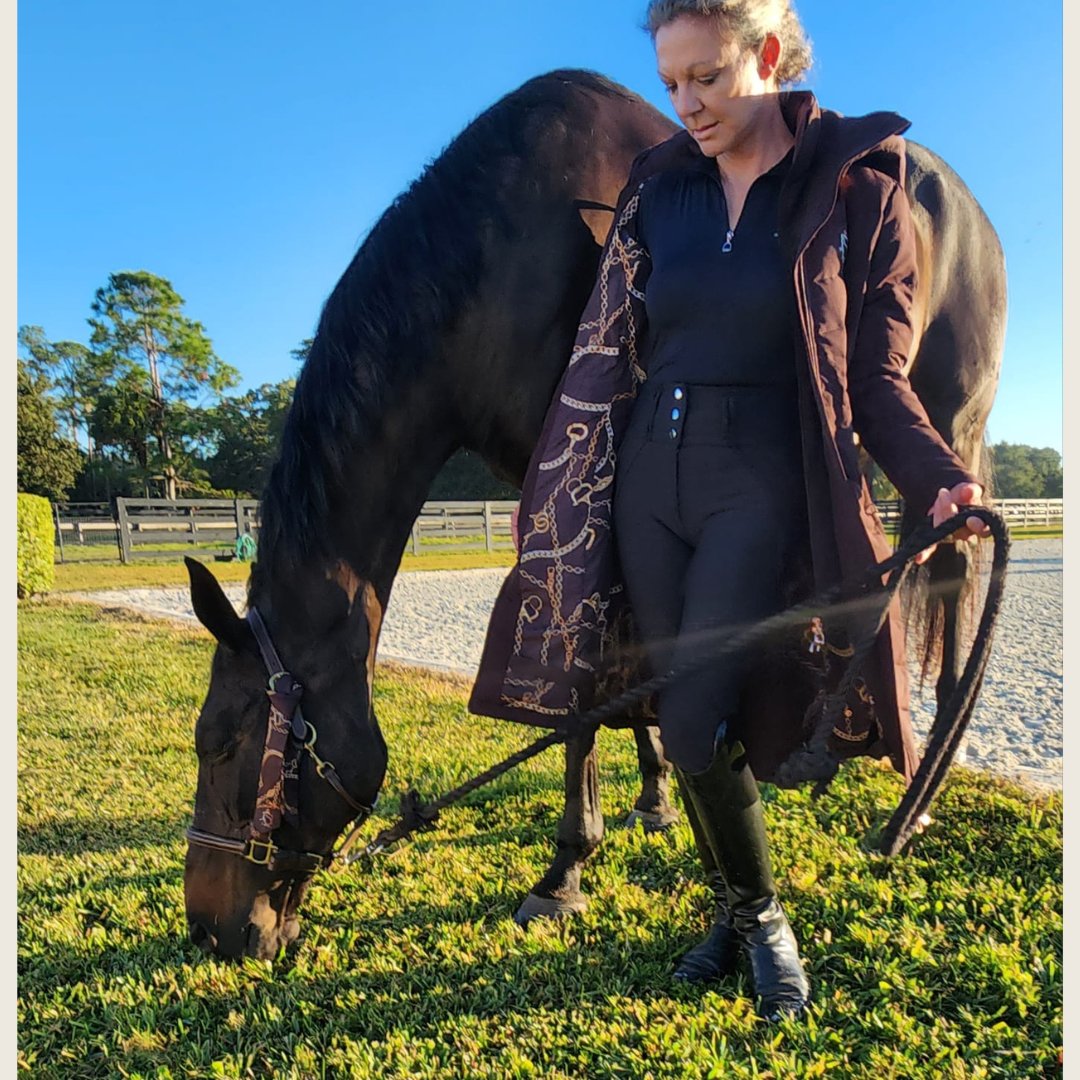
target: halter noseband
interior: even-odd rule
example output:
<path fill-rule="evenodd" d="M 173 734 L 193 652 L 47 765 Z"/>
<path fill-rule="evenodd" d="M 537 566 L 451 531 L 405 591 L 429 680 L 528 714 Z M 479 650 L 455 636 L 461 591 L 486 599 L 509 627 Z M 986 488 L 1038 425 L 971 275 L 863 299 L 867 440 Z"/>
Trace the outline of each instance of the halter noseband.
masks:
<path fill-rule="evenodd" d="M 374 807 L 358 802 L 346 791 L 332 763 L 321 758 L 315 751 L 317 735 L 315 726 L 305 720 L 299 704 L 303 686 L 284 668 L 258 610 L 253 605 L 246 614 L 269 676 L 267 691 L 270 707 L 254 812 L 245 839 L 225 837 L 190 826 L 185 834 L 189 844 L 238 855 L 257 865 L 271 870 L 310 874 L 320 869 L 349 864 L 348 853 Z M 297 807 L 289 805 L 287 793 L 297 780 L 300 753 L 304 751 L 311 757 L 317 773 L 350 807 L 356 814 L 346 838 L 337 849 L 323 854 L 282 849 L 273 842 L 272 836 L 284 816 L 298 817 Z"/>

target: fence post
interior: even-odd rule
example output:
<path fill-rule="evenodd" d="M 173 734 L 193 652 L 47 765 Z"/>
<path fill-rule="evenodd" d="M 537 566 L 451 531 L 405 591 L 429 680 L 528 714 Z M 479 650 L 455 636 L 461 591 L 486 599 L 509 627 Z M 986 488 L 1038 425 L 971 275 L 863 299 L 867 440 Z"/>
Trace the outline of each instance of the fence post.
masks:
<path fill-rule="evenodd" d="M 486 551 L 490 552 L 494 550 L 493 534 L 492 507 L 491 501 L 484 501 L 484 517 L 485 539 Z"/>
<path fill-rule="evenodd" d="M 124 497 L 117 497 L 116 503 L 117 515 L 118 539 L 121 563 L 126 564 L 131 560 L 131 546 L 128 516 L 126 506 L 126 501 Z"/>
<path fill-rule="evenodd" d="M 60 561 L 62 565 L 65 561 L 64 556 L 64 546 L 60 518 L 59 507 L 57 503 L 53 503 L 54 518 L 56 530 L 57 544 L 59 551 Z"/>

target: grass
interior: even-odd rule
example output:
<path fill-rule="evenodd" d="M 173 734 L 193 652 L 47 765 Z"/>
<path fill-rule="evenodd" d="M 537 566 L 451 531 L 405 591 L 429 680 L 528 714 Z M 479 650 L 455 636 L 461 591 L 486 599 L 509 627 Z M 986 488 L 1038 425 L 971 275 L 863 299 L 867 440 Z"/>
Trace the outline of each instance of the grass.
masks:
<path fill-rule="evenodd" d="M 1052 525 L 1014 526 L 1010 527 L 1010 537 L 1013 541 L 1028 539 L 1063 539 L 1063 528 L 1062 524 Z M 888 538 L 895 543 L 899 535 L 899 525 L 889 524 L 885 530 Z"/>
<path fill-rule="evenodd" d="M 222 541 L 206 541 L 194 543 L 180 541 L 168 543 L 140 544 L 136 546 L 137 557 L 164 558 L 180 559 L 184 554 L 191 554 L 204 559 L 210 559 L 216 554 L 231 550 L 233 544 Z M 119 562 L 120 555 L 117 543 L 113 542 L 80 544 L 66 540 L 63 551 L 64 564 L 88 562 L 96 563 Z M 60 559 L 60 550 L 56 548 L 56 558 Z"/>
<path fill-rule="evenodd" d="M 157 560 L 138 561 L 127 564 L 113 563 L 68 563 L 56 565 L 54 590 L 58 592 L 81 592 L 107 589 L 186 585 L 189 579 L 180 554 L 175 561 Z M 399 567 L 401 571 L 451 570 L 513 566 L 514 557 L 511 551 L 480 552 L 458 553 L 427 553 L 416 556 L 405 553 Z M 251 564 L 235 562 L 211 562 L 203 557 L 221 582 L 247 581 Z"/>
<path fill-rule="evenodd" d="M 562 805 L 561 755 L 552 749 L 447 813 L 435 831 L 341 876 L 322 875 L 310 891 L 300 947 L 275 965 L 208 961 L 186 942 L 182 895 L 183 829 L 189 820 L 195 781 L 192 729 L 206 684 L 213 643 L 207 635 L 62 600 L 19 606 L 19 1068 L 34 1077 L 476 1077 L 779 1078 L 1038 1077 L 1057 1075 L 1062 1033 L 1061 798 L 1033 795 L 985 775 L 955 768 L 934 812 L 936 822 L 906 856 L 891 862 L 865 852 L 861 840 L 881 827 L 902 793 L 899 778 L 867 761 L 846 768 L 827 796 L 814 803 L 807 792 L 764 788 L 779 885 L 814 987 L 815 1003 L 806 1021 L 767 1027 L 754 1020 L 745 975 L 705 990 L 671 983 L 671 964 L 706 928 L 707 899 L 685 823 L 663 837 L 618 828 L 637 791 L 633 741 L 625 731 L 600 734 L 601 778 L 608 834 L 585 874 L 592 905 L 580 920 L 520 932 L 510 916 L 552 856 L 554 824 Z M 370 834 L 392 819 L 396 793 L 411 783 L 431 796 L 526 743 L 531 732 L 466 714 L 467 682 L 384 664 L 377 679 L 376 707 L 392 752 L 386 796 Z"/>
<path fill-rule="evenodd" d="M 151 560 L 141 560 L 125 565 L 115 562 L 71 562 L 57 564 L 54 589 L 59 592 L 80 592 L 118 588 L 186 585 L 188 580 L 182 560 L 183 552 L 177 551 L 173 560 L 162 557 Z M 399 569 L 405 571 L 448 570 L 511 567 L 514 562 L 513 553 L 507 550 L 488 553 L 484 551 L 451 553 L 427 552 L 421 555 L 404 554 Z M 246 581 L 250 572 L 250 564 L 234 562 L 211 562 L 207 552 L 196 553 L 211 565 L 214 573 L 223 582 Z M 1035 527 L 1027 530 L 1014 529 L 1011 534 L 1014 540 L 1060 538 L 1061 529 Z"/>
<path fill-rule="evenodd" d="M 1010 528 L 1010 535 L 1013 540 L 1032 539 L 1046 539 L 1063 538 L 1063 526 L 1059 525 L 1016 527 Z"/>

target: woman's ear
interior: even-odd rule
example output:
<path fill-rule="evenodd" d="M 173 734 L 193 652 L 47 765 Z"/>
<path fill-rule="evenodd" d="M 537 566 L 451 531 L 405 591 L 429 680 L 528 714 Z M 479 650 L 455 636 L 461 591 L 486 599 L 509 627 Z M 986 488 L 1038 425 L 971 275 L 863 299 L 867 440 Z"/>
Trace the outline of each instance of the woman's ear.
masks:
<path fill-rule="evenodd" d="M 775 76 L 779 64 L 782 48 L 779 38 L 774 34 L 768 34 L 760 49 L 758 71 L 760 77 L 765 81 Z"/>

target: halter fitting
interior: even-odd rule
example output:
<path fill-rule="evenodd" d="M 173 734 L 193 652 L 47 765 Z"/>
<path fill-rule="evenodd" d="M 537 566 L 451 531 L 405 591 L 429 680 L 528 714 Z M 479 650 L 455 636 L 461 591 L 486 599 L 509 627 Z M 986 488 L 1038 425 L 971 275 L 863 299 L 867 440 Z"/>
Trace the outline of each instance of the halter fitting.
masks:
<path fill-rule="evenodd" d="M 255 637 L 269 677 L 267 690 L 270 706 L 254 811 L 245 839 L 225 837 L 190 826 L 185 834 L 189 844 L 237 855 L 256 865 L 270 870 L 312 874 L 319 869 L 347 866 L 353 860 L 347 856 L 361 828 L 375 808 L 358 802 L 346 791 L 333 764 L 316 754 L 317 730 L 303 718 L 299 703 L 303 686 L 284 668 L 257 608 L 250 607 L 246 617 Z M 326 853 L 295 851 L 279 848 L 271 839 L 286 812 L 298 815 L 298 809 L 288 805 L 286 791 L 298 778 L 299 757 L 305 750 L 314 764 L 316 773 L 349 805 L 356 815 L 345 839 L 337 849 Z M 292 757 L 287 756 L 291 739 Z"/>

